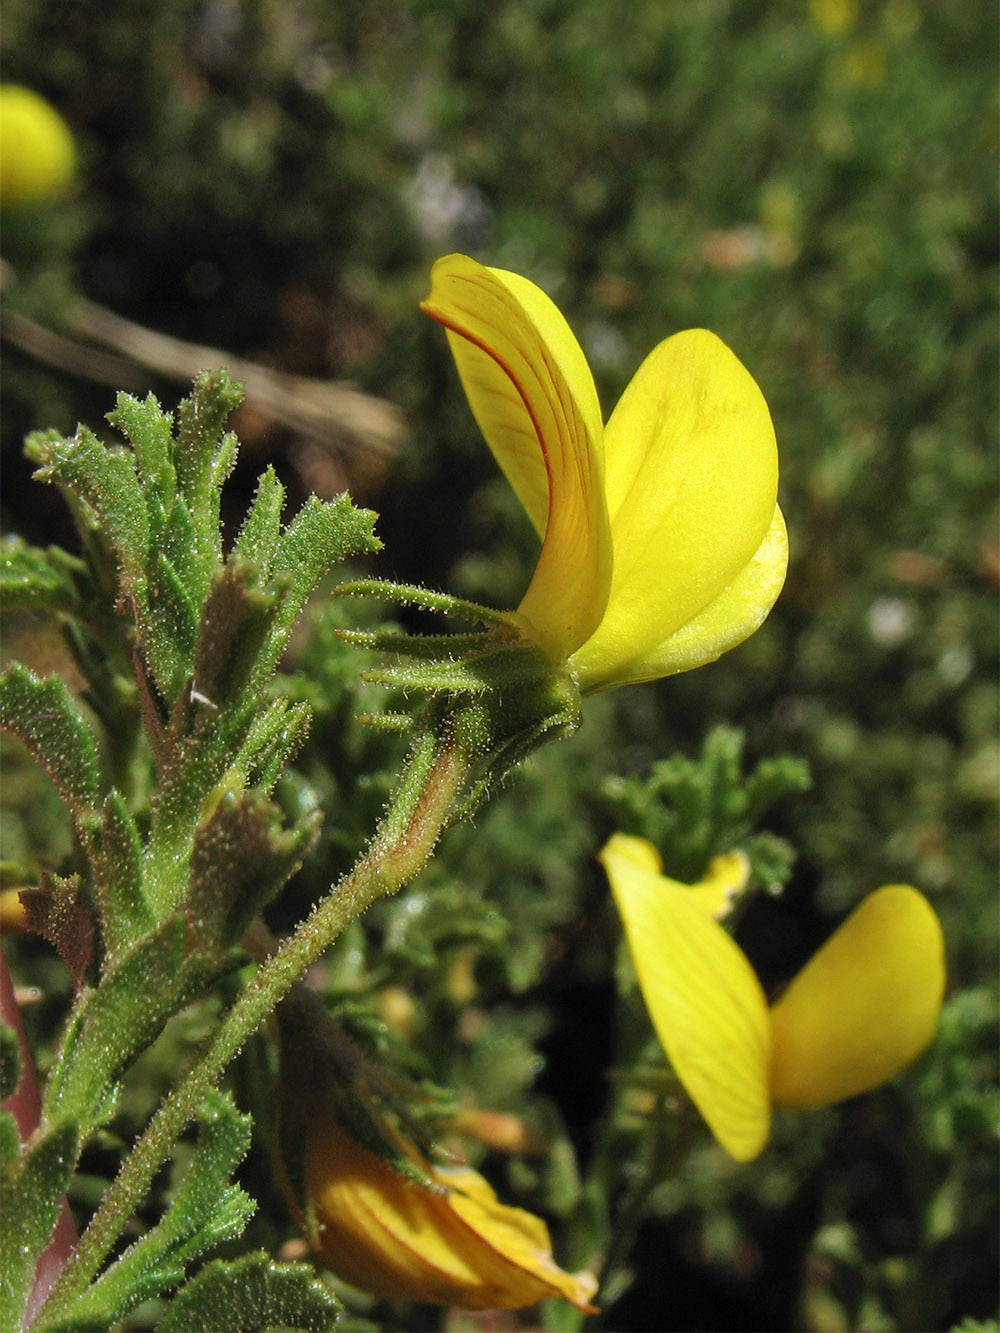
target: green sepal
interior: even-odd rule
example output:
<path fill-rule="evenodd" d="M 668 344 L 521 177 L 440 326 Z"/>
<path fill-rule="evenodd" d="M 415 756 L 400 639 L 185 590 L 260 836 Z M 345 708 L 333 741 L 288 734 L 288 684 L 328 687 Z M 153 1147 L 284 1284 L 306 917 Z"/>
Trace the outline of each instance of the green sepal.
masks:
<path fill-rule="evenodd" d="M 283 814 L 277 806 L 254 792 L 226 793 L 216 802 L 207 820 L 197 828 L 191 862 L 190 886 L 182 908 L 189 925 L 191 947 L 220 962 L 229 948 L 239 940 L 252 921 L 299 867 L 318 833 L 321 818 L 318 811 L 300 820 L 292 829 L 282 828 Z"/>
<path fill-rule="evenodd" d="M 57 1328 L 104 1328 L 114 1326 L 134 1305 L 168 1291 L 183 1278 L 186 1263 L 213 1247 L 241 1235 L 255 1208 L 255 1202 L 239 1187 L 230 1183 L 230 1176 L 245 1155 L 250 1143 L 251 1119 L 238 1111 L 228 1095 L 212 1091 L 206 1098 L 200 1113 L 197 1145 L 178 1192 L 160 1221 L 124 1252 L 118 1260 L 60 1314 Z M 217 1327 L 231 1328 L 227 1320 Z"/>
<path fill-rule="evenodd" d="M 40 678 L 28 668 L 15 662 L 0 678 L 0 710 L 4 729 L 19 737 L 49 775 L 80 827 L 91 814 L 98 795 L 100 779 L 97 746 L 93 732 L 62 680 L 56 675 Z"/>
<path fill-rule="evenodd" d="M 0 1180 L 6 1224 L 0 1229 L 0 1329 L 20 1329 L 25 1303 L 33 1282 L 37 1260 L 47 1245 L 58 1218 L 61 1201 L 75 1168 L 79 1144 L 78 1128 L 71 1121 L 62 1120 L 13 1159 L 5 1160 Z"/>
<path fill-rule="evenodd" d="M 367 684 L 372 684 L 395 690 L 415 690 L 435 694 L 481 694 L 490 690 L 490 685 L 472 671 L 467 663 L 458 662 L 430 666 L 414 665 L 382 667 L 367 669 L 361 673 L 361 679 Z"/>
<path fill-rule="evenodd" d="M 370 596 L 444 615 L 455 615 L 470 621 L 490 626 L 501 626 L 509 629 L 512 623 L 510 613 L 500 611 L 444 593 L 437 593 L 417 585 L 398 584 L 389 581 L 372 579 L 352 581 L 338 586 L 333 593 L 338 596 Z"/>
<path fill-rule="evenodd" d="M 488 645 L 478 643 L 474 652 L 463 658 L 442 661 L 440 655 L 427 662 L 416 661 L 363 671 L 363 681 L 396 689 L 415 689 L 430 693 L 459 694 L 477 694 L 512 691 L 525 684 L 531 684 L 548 675 L 552 669 L 541 663 L 533 650 L 517 643 L 512 644 L 491 640 Z M 492 651 L 483 651 L 484 646 L 489 646 Z M 431 650 L 438 653 L 435 642 Z"/>
<path fill-rule="evenodd" d="M 230 1333 L 262 1333 L 270 1329 L 302 1330 L 306 1333 L 324 1333 L 335 1328 L 340 1306 L 334 1295 L 305 1263 L 277 1263 L 263 1252 L 254 1252 L 230 1262 L 213 1260 L 178 1292 L 157 1327 L 157 1333 L 216 1333 L 223 1327 Z"/>
<path fill-rule="evenodd" d="M 417 659 L 424 662 L 448 662 L 486 649 L 495 641 L 492 635 L 479 631 L 467 634 L 415 635 L 404 634 L 393 631 L 337 629 L 337 636 L 346 643 L 378 652 L 383 652 Z"/>
<path fill-rule="evenodd" d="M 387 712 L 376 714 L 369 713 L 357 714 L 356 721 L 361 724 L 389 733 L 403 733 L 413 728 L 414 718 L 409 714 L 397 712 Z"/>
<path fill-rule="evenodd" d="M 155 922 L 143 895 L 140 835 L 126 801 L 118 791 L 112 790 L 105 799 L 103 811 L 101 854 L 96 863 L 96 890 L 101 912 L 104 943 L 107 954 L 106 967 L 113 963 L 133 943 L 152 929 Z"/>
<path fill-rule="evenodd" d="M 0 1025 L 0 1101 L 5 1100 L 15 1092 L 20 1081 L 21 1073 L 21 1058 L 17 1035 L 13 1029 L 5 1025 Z"/>
<path fill-rule="evenodd" d="M 44 550 L 29 546 L 15 536 L 0 541 L 0 605 L 7 611 L 21 608 L 71 614 L 79 609 L 79 597 L 75 579 L 84 569 L 83 563 L 58 547 L 50 547 Z"/>

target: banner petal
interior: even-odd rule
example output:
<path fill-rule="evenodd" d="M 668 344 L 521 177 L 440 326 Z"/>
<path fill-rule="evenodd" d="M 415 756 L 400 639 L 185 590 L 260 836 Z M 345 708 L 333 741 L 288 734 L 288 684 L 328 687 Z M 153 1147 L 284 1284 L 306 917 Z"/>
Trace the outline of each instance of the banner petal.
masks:
<path fill-rule="evenodd" d="M 611 544 L 603 486 L 603 426 L 594 382 L 583 353 L 560 312 L 540 289 L 519 275 L 485 267 L 465 255 L 450 255 L 433 265 L 431 293 L 421 307 L 448 330 L 449 341 L 471 408 L 490 447 L 544 541 L 537 567 L 517 613 L 545 653 L 555 661 L 568 657 L 595 629 L 604 611 L 611 577 Z"/>

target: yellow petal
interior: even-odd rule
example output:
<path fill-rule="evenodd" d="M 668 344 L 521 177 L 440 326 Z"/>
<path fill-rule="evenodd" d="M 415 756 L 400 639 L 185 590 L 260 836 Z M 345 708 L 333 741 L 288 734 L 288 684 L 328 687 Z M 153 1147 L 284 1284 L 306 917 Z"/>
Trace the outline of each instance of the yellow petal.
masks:
<path fill-rule="evenodd" d="M 543 1221 L 527 1211 L 502 1204 L 484 1178 L 470 1169 L 439 1168 L 433 1173 L 436 1179 L 453 1187 L 449 1202 L 453 1210 L 492 1252 L 492 1268 L 482 1259 L 483 1272 L 491 1274 L 494 1285 L 501 1290 L 511 1286 L 511 1269 L 520 1269 L 516 1285 L 520 1305 L 530 1283 L 536 1286 L 535 1300 L 559 1295 L 581 1310 L 594 1313 L 590 1300 L 597 1290 L 597 1281 L 590 1272 L 570 1274 L 559 1268 L 553 1259 L 548 1231 Z"/>
<path fill-rule="evenodd" d="M 726 916 L 736 900 L 746 888 L 750 873 L 750 861 L 744 852 L 737 851 L 712 858 L 700 883 L 690 886 L 689 893 L 693 901 L 708 915 L 718 920 Z"/>
<path fill-rule="evenodd" d="M 605 483 L 614 554 L 613 578 L 606 612 L 595 633 L 573 658 L 584 693 L 696 665 L 739 641 L 759 623 L 776 594 L 775 573 L 783 563 L 775 516 L 778 470 L 776 442 L 768 408 L 754 379 L 725 344 L 706 330 L 690 330 L 663 341 L 643 363 L 615 410 L 605 432 Z M 705 612 L 709 616 L 673 661 L 669 640 Z M 731 589 L 736 589 L 714 614 L 708 610 Z M 761 569 L 743 575 L 760 551 Z"/>
<path fill-rule="evenodd" d="M 892 1078 L 926 1046 L 933 1036 L 945 986 L 944 944 L 939 921 L 926 898 L 909 886 L 888 886 L 869 895 L 801 971 L 772 1010 L 773 1053 L 772 1094 L 774 1104 L 803 1110 L 831 1104 L 859 1094 Z"/>
<path fill-rule="evenodd" d="M 590 1274 L 568 1275 L 554 1263 L 545 1223 L 528 1212 L 500 1204 L 484 1179 L 468 1169 L 448 1172 L 430 1167 L 411 1146 L 411 1154 L 441 1187 L 438 1192 L 410 1179 L 353 1139 L 330 1119 L 315 1135 L 307 1155 L 306 1185 L 321 1232 L 319 1244 L 329 1267 L 346 1281 L 382 1297 L 478 1309 L 515 1309 L 532 1305 L 544 1297 L 561 1296 L 586 1311 L 597 1284 Z"/>
<path fill-rule="evenodd" d="M 566 659 L 592 632 L 604 611 L 611 574 L 611 545 L 603 490 L 602 419 L 593 379 L 583 353 L 560 312 L 538 287 L 516 274 L 484 267 L 466 256 L 452 254 L 433 265 L 431 293 L 421 307 L 448 330 L 451 348 L 472 410 L 489 445 L 543 539 L 541 555 L 517 614 L 544 652 L 554 660 Z"/>
<path fill-rule="evenodd" d="M 710 663 L 751 636 L 765 620 L 784 584 L 788 555 L 787 536 L 783 517 L 776 505 L 771 526 L 750 563 L 741 570 L 732 583 L 701 612 L 646 655 L 615 666 L 615 676 L 603 679 L 592 675 L 584 682 L 584 693 L 591 694 L 610 687 L 658 679 Z M 589 649 L 587 644 L 574 658 L 579 667 Z"/>
<path fill-rule="evenodd" d="M 647 839 L 625 834 L 619 832 L 613 835 L 606 845 L 602 856 L 610 855 L 616 858 L 627 860 L 639 868 L 655 874 L 662 872 L 663 865 L 659 850 Z"/>
<path fill-rule="evenodd" d="M 770 1036 L 765 997 L 749 962 L 727 933 L 699 906 L 685 886 L 642 868 L 616 850 L 612 839 L 601 855 L 624 926 L 639 982 L 653 1025 L 674 1069 L 723 1148 L 738 1160 L 749 1160 L 759 1153 L 768 1137 L 770 1117 L 768 1082 Z"/>

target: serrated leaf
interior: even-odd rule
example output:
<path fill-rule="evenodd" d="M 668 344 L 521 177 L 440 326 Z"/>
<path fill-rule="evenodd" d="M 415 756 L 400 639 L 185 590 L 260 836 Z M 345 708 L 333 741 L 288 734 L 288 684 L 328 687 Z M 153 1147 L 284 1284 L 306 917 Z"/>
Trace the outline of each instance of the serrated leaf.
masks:
<path fill-rule="evenodd" d="M 77 590 L 72 576 L 74 571 L 82 569 L 81 562 L 55 546 L 45 550 L 28 546 L 15 537 L 0 543 L 0 602 L 6 610 L 21 608 L 66 612 L 76 609 L 78 601 Z"/>
<path fill-rule="evenodd" d="M 217 1333 L 224 1327 L 227 1333 L 261 1333 L 269 1329 L 303 1330 L 307 1333 L 323 1333 L 334 1328 L 339 1310 L 339 1302 L 306 1264 L 277 1263 L 260 1251 L 230 1262 L 216 1260 L 209 1264 L 176 1295 L 158 1326 L 158 1333 Z"/>
<path fill-rule="evenodd" d="M 0 1230 L 0 1329 L 20 1329 L 22 1310 L 33 1280 L 37 1259 L 47 1244 L 58 1217 L 60 1203 L 76 1164 L 79 1140 L 76 1125 L 63 1121 L 24 1152 L 6 1163 L 1 1177 L 5 1224 Z"/>
<path fill-rule="evenodd" d="M 238 1111 L 228 1095 L 213 1091 L 208 1094 L 200 1114 L 197 1146 L 178 1192 L 160 1221 L 138 1240 L 59 1316 L 71 1328 L 110 1327 L 139 1302 L 174 1287 L 183 1275 L 185 1263 L 214 1246 L 240 1235 L 256 1206 L 242 1189 L 229 1183 L 230 1176 L 245 1155 L 250 1143 L 251 1119 Z"/>
<path fill-rule="evenodd" d="M 92 731 L 62 680 L 56 676 L 40 678 L 22 664 L 14 664 L 0 679 L 0 709 L 4 728 L 20 738 L 47 772 L 79 823 L 91 810 L 97 798 L 99 783 L 97 744 Z"/>
<path fill-rule="evenodd" d="M 235 761 L 236 765 L 248 774 L 253 785 L 265 794 L 269 794 L 278 778 L 305 741 L 311 724 L 312 711 L 305 703 L 292 704 L 286 698 L 276 700 L 266 709 L 255 717 Z"/>
<path fill-rule="evenodd" d="M 86 991 L 75 1006 L 68 1030 L 46 1090 L 46 1116 L 60 1113 L 77 1119 L 86 1133 L 98 1125 L 107 1105 L 107 1091 L 126 1064 L 159 1034 L 166 1020 L 197 995 L 207 980 L 204 954 L 189 950 L 184 921 L 173 917 L 137 943 L 105 975 L 99 988 Z"/>
<path fill-rule="evenodd" d="M 780 755 L 763 759 L 747 779 L 745 785 L 745 814 L 749 822 L 754 823 L 779 799 L 788 794 L 807 791 L 812 783 L 808 763 L 790 755 Z"/>
<path fill-rule="evenodd" d="M 268 578 L 281 535 L 280 519 L 285 496 L 285 492 L 272 467 L 268 467 L 266 471 L 260 476 L 254 498 L 233 547 L 233 555 L 242 557 L 259 569 L 262 578 Z"/>
<path fill-rule="evenodd" d="M 0 1101 L 5 1100 L 14 1093 L 20 1081 L 21 1073 L 21 1062 L 18 1036 L 12 1028 L 2 1025 L 0 1029 Z"/>
<path fill-rule="evenodd" d="M 238 1111 L 230 1096 L 213 1090 L 206 1097 L 199 1115 L 199 1131 L 197 1147 L 178 1194 L 154 1231 L 136 1245 L 141 1246 L 155 1238 L 165 1251 L 183 1245 L 184 1256 L 188 1258 L 221 1241 L 239 1234 L 256 1206 L 242 1190 L 229 1184 L 229 1178 L 250 1147 L 252 1118 Z"/>
<path fill-rule="evenodd" d="M 279 601 L 275 594 L 257 588 L 254 568 L 242 560 L 230 559 L 215 577 L 201 616 L 194 670 L 194 686 L 198 694 L 217 709 L 245 701 L 249 680 L 256 672 L 259 657 L 279 609 Z"/>
<path fill-rule="evenodd" d="M 336 563 L 354 555 L 377 550 L 381 546 L 374 534 L 375 513 L 355 507 L 345 492 L 328 503 L 311 496 L 282 535 L 270 571 L 270 577 L 282 587 L 282 604 L 275 620 L 267 650 L 262 656 L 255 677 L 257 684 L 263 683 L 274 669 L 287 643 L 288 637 L 304 606 L 317 584 Z"/>
<path fill-rule="evenodd" d="M 96 864 L 96 888 L 101 910 L 103 935 L 109 963 L 115 961 L 128 947 L 151 929 L 155 923 L 142 892 L 141 843 L 137 827 L 125 800 L 119 792 L 114 790 L 104 799 L 101 854 Z"/>
<path fill-rule="evenodd" d="M 35 439 L 34 457 L 41 465 L 35 475 L 36 479 L 64 485 L 82 499 L 97 516 L 118 557 L 123 585 L 132 590 L 140 578 L 149 546 L 149 526 L 145 502 L 133 457 L 124 449 L 107 449 L 89 429 L 82 427 L 73 438 Z"/>
<path fill-rule="evenodd" d="M 40 888 L 21 891 L 21 897 L 28 929 L 42 936 L 56 948 L 65 963 L 77 991 L 81 989 L 93 959 L 94 947 L 94 923 L 92 913 L 81 897 L 79 874 L 68 877 L 43 874 Z"/>
<path fill-rule="evenodd" d="M 207 583 L 202 587 L 199 580 L 190 581 L 188 575 L 205 563 L 205 555 L 212 557 L 207 561 L 209 570 L 215 565 L 217 542 L 212 544 L 207 551 L 197 551 L 198 529 L 182 497 L 176 496 L 166 517 L 162 535 L 162 549 L 169 562 L 180 571 L 193 602 L 200 605 L 207 590 Z"/>
<path fill-rule="evenodd" d="M 217 803 L 208 819 L 197 830 L 191 864 L 190 888 L 183 907 L 198 946 L 221 955 L 240 938 L 253 919 L 297 870 L 318 830 L 319 813 L 303 819 L 292 829 L 282 828 L 283 817 L 278 807 L 251 791 L 236 795 L 228 792 Z"/>
<path fill-rule="evenodd" d="M 134 449 L 141 476 L 145 484 L 156 496 L 163 510 L 169 507 L 174 495 L 175 473 L 172 461 L 172 416 L 164 412 L 154 395 L 150 392 L 143 401 L 127 393 L 119 393 L 115 409 L 107 414 L 106 419 L 127 437 Z"/>
<path fill-rule="evenodd" d="M 200 373 L 194 382 L 191 394 L 179 405 L 177 416 L 177 443 L 174 455 L 179 487 L 192 514 L 199 515 L 213 508 L 212 494 L 214 491 L 216 517 L 213 521 L 217 527 L 217 496 L 236 458 L 236 437 L 223 434 L 224 424 L 243 398 L 243 387 L 232 380 L 225 370 Z"/>
<path fill-rule="evenodd" d="M 194 664 L 198 627 L 198 611 L 176 569 L 162 552 L 158 552 L 152 562 L 144 599 L 136 608 L 147 658 L 157 685 L 164 698 L 172 703 L 190 675 Z"/>

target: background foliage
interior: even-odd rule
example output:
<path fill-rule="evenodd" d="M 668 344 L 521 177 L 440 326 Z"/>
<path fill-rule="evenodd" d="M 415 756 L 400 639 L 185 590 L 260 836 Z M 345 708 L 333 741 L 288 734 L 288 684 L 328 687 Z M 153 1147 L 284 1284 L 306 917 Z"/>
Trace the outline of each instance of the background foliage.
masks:
<path fill-rule="evenodd" d="M 538 757 L 473 825 L 457 831 L 411 893 L 378 909 L 329 958 L 320 983 L 410 1072 L 526 1118 L 556 1145 L 545 1158 L 490 1156 L 487 1167 L 511 1196 L 580 1228 L 576 1171 L 600 1154 L 616 1064 L 649 1035 L 638 1003 L 616 1003 L 610 982 L 619 934 L 593 853 L 619 824 L 656 834 L 675 874 L 692 873 L 663 813 L 740 750 L 721 722 L 742 729 L 744 769 L 782 750 L 808 763 L 813 785 L 770 809 L 771 878 L 781 878 L 780 835 L 798 852 L 784 896 L 755 902 L 740 937 L 769 985 L 786 979 L 847 907 L 880 882 L 912 881 L 930 895 L 946 926 L 952 982 L 939 1041 L 910 1078 L 839 1111 L 780 1121 L 772 1147 L 754 1167 L 735 1169 L 693 1124 L 655 1190 L 631 1255 L 636 1279 L 604 1316 L 606 1328 L 938 1329 L 995 1313 L 996 787 L 996 411 L 994 7 L 954 0 L 641 2 L 622 12 L 597 0 L 431 0 L 84 1 L 7 0 L 3 75 L 49 95 L 76 132 L 82 165 L 74 195 L 46 215 L 5 220 L 6 308 L 76 339 L 81 296 L 155 329 L 302 375 L 347 378 L 405 409 L 407 438 L 393 457 L 326 448 L 243 410 L 235 424 L 246 444 L 231 496 L 238 515 L 265 460 L 275 462 L 294 499 L 344 488 L 381 511 L 378 572 L 513 606 L 531 569 L 532 538 L 476 434 L 438 329 L 416 312 L 432 259 L 456 247 L 532 276 L 552 293 L 583 340 L 608 408 L 647 349 L 674 329 L 705 324 L 731 344 L 762 386 L 777 424 L 793 555 L 786 591 L 761 633 L 718 665 L 591 702 L 582 732 Z M 358 658 L 332 635 L 344 611 L 320 598 L 289 683 L 317 709 L 312 738 L 281 798 L 322 804 L 322 843 L 271 921 L 287 926 L 358 848 L 379 811 L 398 748 L 353 726 Z M 58 496 L 31 484 L 20 441 L 27 429 L 101 423 L 111 388 L 9 348 L 4 355 L 4 524 L 37 543 L 68 540 Z M 15 883 L 63 862 L 71 840 L 42 781 L 15 750 L 6 761 L 5 862 Z M 148 1110 L 204 1015 L 149 1052 L 119 1115 L 123 1138 Z M 239 1180 L 261 1204 L 250 1240 L 276 1250 L 293 1231 L 268 1170 L 262 1133 Z M 29 1018 L 43 1059 L 70 983 L 50 953 L 21 945 L 21 971 L 45 991 Z M 354 1314 L 387 1328 L 476 1327 L 472 1316 L 387 1310 L 357 1299 Z M 44 624 L 21 620 L 8 627 L 8 650 L 50 670 L 59 650 Z M 261 1106 L 269 1056 L 260 1042 L 233 1073 L 238 1104 Z M 114 1158 L 97 1144 L 72 1202 L 86 1215 Z M 675 751 L 686 757 L 649 800 L 637 784 Z M 140 363 L 135 387 L 180 396 Z M 625 1136 L 634 1155 L 650 1149 L 639 1114 Z M 736 835 L 722 820 L 711 852 Z"/>

